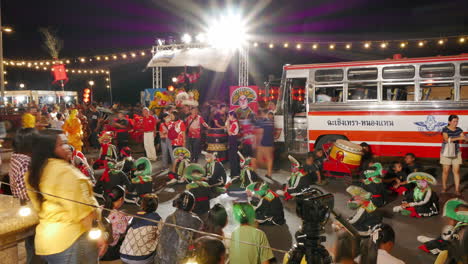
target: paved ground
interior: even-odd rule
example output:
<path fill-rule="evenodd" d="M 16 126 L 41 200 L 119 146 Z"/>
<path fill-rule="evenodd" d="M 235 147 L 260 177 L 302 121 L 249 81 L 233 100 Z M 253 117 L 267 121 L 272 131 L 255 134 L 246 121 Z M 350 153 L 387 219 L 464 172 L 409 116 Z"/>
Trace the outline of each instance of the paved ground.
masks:
<path fill-rule="evenodd" d="M 408 263 L 433 263 L 434 257 L 417 249 L 419 242 L 415 239 L 418 235 L 422 234 L 430 236 L 437 236 L 440 232 L 444 221 L 441 216 L 419 219 L 414 219 L 398 215 L 394 215 L 391 211 L 392 207 L 400 203 L 401 198 L 397 198 L 382 208 L 380 213 L 384 216 L 384 222 L 392 225 L 396 232 L 396 245 L 392 254 Z M 287 250 L 290 246 L 290 241 L 293 235 L 299 228 L 301 221 L 295 214 L 295 201 L 284 202 L 285 214 L 288 229 L 280 229 L 266 230 L 269 236 L 272 246 Z M 335 210 L 345 216 L 350 216 L 353 212 L 345 207 L 346 201 L 350 198 L 345 191 L 346 184 L 339 180 L 331 180 L 328 185 L 318 187 L 327 192 L 332 193 L 335 198 Z M 164 218 L 174 211 L 172 204 L 172 199 L 185 188 L 179 184 L 178 186 L 163 189 L 159 194 L 160 198 L 159 214 Z M 278 171 L 273 174 L 273 181 L 269 184 L 275 188 L 279 188 L 286 180 L 288 176 L 287 165 L 285 161 L 283 165 L 283 170 Z M 327 248 L 331 249 L 335 239 L 335 235 L 330 226 L 333 219 L 330 219 L 326 225 L 324 234 L 327 238 L 327 242 L 324 243 Z M 220 196 L 211 201 L 212 205 L 218 202 L 223 204 L 231 212 L 231 201 L 224 196 Z M 440 180 L 440 169 L 437 163 L 425 164 L 426 169 L 432 169 L 434 175 Z M 236 226 L 230 218 L 229 223 L 225 230 L 225 234 L 229 235 Z M 441 205 L 448 199 L 452 198 L 454 195 L 446 194 L 440 195 Z M 468 168 L 462 169 L 462 177 L 465 181 L 468 180 Z M 136 206 L 132 205 L 125 205 L 124 209 L 133 212 L 137 210 Z M 159 161 L 152 166 L 154 171 L 161 170 Z M 468 188 L 464 187 L 463 194 L 466 199 L 468 193 Z M 259 168 L 258 175 L 265 175 L 265 171 Z M 440 190 L 440 183 L 434 188 L 438 193 Z M 3 166 L 4 173 L 7 168 Z"/>

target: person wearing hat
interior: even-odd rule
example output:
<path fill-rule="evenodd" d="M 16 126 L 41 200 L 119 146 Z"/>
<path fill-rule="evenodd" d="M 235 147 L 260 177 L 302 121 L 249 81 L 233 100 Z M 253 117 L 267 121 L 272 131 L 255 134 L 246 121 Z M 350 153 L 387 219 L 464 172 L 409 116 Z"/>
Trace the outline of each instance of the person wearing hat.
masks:
<path fill-rule="evenodd" d="M 145 157 L 141 157 L 135 161 L 134 166 L 135 171 L 134 172 L 131 181 L 135 189 L 136 194 L 140 197 L 148 193 L 152 193 L 152 185 L 153 181 L 152 174 L 152 168 L 151 161 Z"/>
<path fill-rule="evenodd" d="M 291 163 L 291 175 L 288 180 L 283 189 L 284 190 L 278 190 L 276 193 L 281 196 L 284 196 L 286 201 L 287 200 L 291 199 L 296 195 L 301 192 L 305 189 L 310 187 L 313 183 L 313 180 L 303 168 L 301 168 L 301 164 L 293 157 L 291 155 L 287 156 Z"/>
<path fill-rule="evenodd" d="M 182 147 L 178 147 L 173 150 L 173 157 L 175 158 L 174 165 L 172 169 L 168 174 L 170 180 L 169 180 L 167 184 L 170 185 L 177 183 L 183 183 L 187 180 L 183 177 L 184 175 L 184 171 L 186 167 L 190 164 L 191 153 L 186 148 Z"/>
<path fill-rule="evenodd" d="M 424 244 L 418 247 L 419 248 L 426 252 L 436 255 L 444 251 L 449 249 L 451 243 L 461 241 L 465 235 L 466 231 L 466 226 L 468 226 L 468 203 L 462 200 L 456 198 L 448 200 L 445 204 L 443 211 L 443 215 L 448 221 L 447 225 L 443 226 L 442 233 L 438 238 L 433 238 L 425 236 L 418 236 L 417 239 L 420 242 Z"/>
<path fill-rule="evenodd" d="M 232 194 L 234 193 L 243 192 L 248 185 L 255 182 L 259 180 L 259 176 L 257 174 L 253 169 L 251 166 L 251 157 L 249 157 L 245 158 L 239 151 L 238 153 L 240 160 L 241 170 L 240 175 L 235 177 L 231 177 L 231 180 L 226 186 L 227 191 Z"/>
<path fill-rule="evenodd" d="M 227 178 L 226 171 L 223 165 L 216 157 L 217 153 L 210 153 L 203 151 L 202 152 L 202 153 L 205 157 L 206 163 L 205 165 L 206 177 L 208 184 L 213 187 L 224 187 L 226 183 Z"/>
<path fill-rule="evenodd" d="M 386 194 L 387 196 L 386 190 L 381 178 L 382 172 L 382 165 L 379 163 L 373 163 L 368 169 L 363 172 L 365 179 L 361 181 L 363 182 L 362 187 L 367 191 L 371 193 L 371 200 L 375 206 L 380 207 L 384 206 L 386 203 Z"/>
<path fill-rule="evenodd" d="M 205 170 L 202 166 L 198 164 L 192 163 L 185 168 L 184 173 L 184 178 L 191 182 L 186 185 L 186 190 L 192 194 L 195 198 L 196 203 L 194 209 L 191 211 L 196 214 L 202 218 L 207 214 L 210 208 L 211 189 L 208 183 L 203 180 L 206 174 Z"/>
<path fill-rule="evenodd" d="M 431 190 L 430 184 L 434 186 L 437 182 L 435 178 L 431 175 L 427 173 L 421 172 L 415 172 L 408 175 L 407 180 L 408 183 L 416 183 L 416 186 L 413 190 L 405 192 L 405 197 L 402 204 L 393 208 L 393 211 L 401 213 L 403 215 L 407 215 L 418 218 L 422 217 L 426 217 L 436 215 L 439 213 L 438 197 L 436 193 Z"/>
<path fill-rule="evenodd" d="M 259 182 L 255 182 L 248 185 L 246 189 L 247 195 L 252 198 L 253 198 L 252 202 L 255 206 L 256 221 L 261 225 L 281 225 L 285 224 L 284 212 L 282 203 L 279 195 L 272 191 L 266 183 Z"/>
<path fill-rule="evenodd" d="M 108 160 L 110 161 L 105 161 L 105 165 L 104 172 L 96 183 L 94 187 L 94 194 L 98 197 L 103 198 L 102 194 L 107 194 L 116 186 L 125 186 L 126 190 L 132 189 L 132 185 L 127 175 L 120 170 L 116 168 L 116 164 L 115 161 Z"/>
<path fill-rule="evenodd" d="M 100 148 L 99 157 L 93 164 L 93 168 L 94 170 L 101 169 L 105 167 L 105 161 L 110 160 L 114 160 L 115 162 L 118 158 L 117 150 L 116 148 L 112 143 L 113 136 L 111 131 L 104 132 L 104 130 L 99 137 Z"/>
<path fill-rule="evenodd" d="M 177 228 L 167 225 L 163 225 L 160 234 L 159 242 L 158 243 L 154 260 L 154 264 L 177 264 L 182 263 L 183 260 L 187 255 L 189 248 L 193 246 L 197 234 L 190 230 Z M 177 196 L 172 205 L 177 209 L 165 219 L 165 223 L 173 224 L 184 227 L 196 230 L 200 230 L 203 224 L 202 220 L 194 214 L 192 212 L 196 202 L 195 197 L 190 192 L 186 191 Z"/>
<path fill-rule="evenodd" d="M 348 218 L 348 222 L 353 225 L 361 236 L 369 236 L 373 228 L 378 225 L 382 223 L 382 217 L 375 212 L 377 208 L 372 202 L 371 199 L 372 194 L 368 192 L 362 188 L 357 186 L 349 186 L 346 190 L 352 197 L 347 203 L 348 208 L 357 211 L 352 217 Z"/>
<path fill-rule="evenodd" d="M 229 250 L 229 257 L 230 263 L 255 264 L 263 264 L 270 263 L 270 260 L 274 258 L 273 252 L 270 247 L 270 244 L 266 235 L 263 231 L 255 227 L 255 209 L 250 203 L 243 202 L 233 204 L 233 215 L 236 222 L 241 225 L 232 232 Z M 243 242 L 251 243 L 250 244 L 242 243 Z"/>

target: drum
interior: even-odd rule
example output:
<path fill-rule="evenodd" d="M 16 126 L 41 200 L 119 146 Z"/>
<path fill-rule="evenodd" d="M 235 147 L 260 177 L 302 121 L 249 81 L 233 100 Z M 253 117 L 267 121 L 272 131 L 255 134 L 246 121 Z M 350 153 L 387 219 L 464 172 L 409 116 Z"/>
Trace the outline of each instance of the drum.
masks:
<path fill-rule="evenodd" d="M 339 139 L 333 144 L 335 145 L 331 148 L 330 155 L 330 159 L 341 162 L 348 165 L 356 167 L 360 165 L 362 156 L 362 147 L 359 145 L 345 140 Z"/>
<path fill-rule="evenodd" d="M 212 153 L 216 152 L 217 153 L 217 157 L 220 161 L 224 161 L 227 160 L 227 148 L 228 136 L 226 132 L 223 128 L 211 128 L 208 130 L 207 137 L 207 152 Z"/>
<path fill-rule="evenodd" d="M 207 137 L 207 142 L 208 144 L 213 143 L 217 144 L 222 143 L 226 144 L 228 140 L 228 136 L 226 132 L 223 128 L 211 128 L 208 130 Z"/>
<path fill-rule="evenodd" d="M 212 143 L 208 143 L 207 152 L 211 153 L 215 153 L 215 151 L 217 155 L 216 156 L 220 161 L 224 161 L 227 160 L 227 144 L 220 144 Z"/>

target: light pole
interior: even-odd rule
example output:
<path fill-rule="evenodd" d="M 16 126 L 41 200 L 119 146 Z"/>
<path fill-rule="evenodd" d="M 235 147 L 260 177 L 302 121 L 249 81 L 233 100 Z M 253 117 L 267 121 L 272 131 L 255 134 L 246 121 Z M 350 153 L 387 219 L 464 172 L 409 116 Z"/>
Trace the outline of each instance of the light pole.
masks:
<path fill-rule="evenodd" d="M 111 76 L 110 71 L 107 71 L 108 77 L 106 79 L 107 83 L 106 87 L 109 89 L 110 99 L 110 104 L 112 107 L 113 103 L 112 89 Z"/>
<path fill-rule="evenodd" d="M 90 85 L 91 93 L 90 100 L 92 104 L 93 101 L 93 87 L 95 83 L 93 80 L 91 80 L 87 83 Z"/>
<path fill-rule="evenodd" d="M 1 21 L 1 0 L 0 1 L 0 96 L 1 100 L 0 101 L 0 105 L 3 105 L 5 101 L 4 99 L 5 97 L 5 92 L 4 73 L 3 54 L 3 31 L 10 33 L 14 30 L 8 27 L 3 27 Z"/>

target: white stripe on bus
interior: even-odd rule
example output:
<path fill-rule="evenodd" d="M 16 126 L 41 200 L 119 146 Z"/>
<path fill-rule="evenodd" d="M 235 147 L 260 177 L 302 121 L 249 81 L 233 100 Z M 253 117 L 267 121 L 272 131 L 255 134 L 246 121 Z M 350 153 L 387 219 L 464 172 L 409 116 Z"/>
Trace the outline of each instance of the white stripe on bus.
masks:
<path fill-rule="evenodd" d="M 437 147 L 441 147 L 441 143 L 432 143 L 412 142 L 392 142 L 372 141 L 365 141 L 365 142 L 369 144 L 370 145 L 386 145 L 405 146 L 418 146 Z M 358 144 L 362 143 L 363 141 L 350 141 L 357 144 Z M 468 144 L 461 144 L 461 147 L 468 147 Z M 309 140 L 309 143 L 314 143 L 315 145 L 315 140 Z"/>

